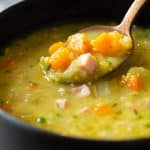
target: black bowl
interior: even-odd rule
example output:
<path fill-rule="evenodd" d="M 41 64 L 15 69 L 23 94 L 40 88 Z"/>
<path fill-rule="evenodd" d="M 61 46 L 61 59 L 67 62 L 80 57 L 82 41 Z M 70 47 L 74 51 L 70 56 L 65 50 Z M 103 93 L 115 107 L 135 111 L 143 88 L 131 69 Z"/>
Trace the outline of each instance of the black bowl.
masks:
<path fill-rule="evenodd" d="M 106 21 L 116 20 L 117 22 L 121 21 L 121 20 L 130 4 L 132 3 L 132 0 L 94 0 L 90 1 L 84 0 L 73 0 L 75 1 L 67 0 L 61 0 L 63 1 L 55 0 L 27 0 L 19 3 L 7 9 L 0 14 L 0 45 L 2 46 L 10 40 L 21 34 L 22 34 L 45 24 L 53 24 L 57 22 L 61 22 L 68 21 L 66 22 L 74 21 L 89 20 L 93 19 L 102 20 L 108 20 Z M 52 150 L 63 149 L 98 149 L 109 148 L 124 149 L 139 148 L 143 149 L 145 147 L 150 146 L 150 138 L 142 139 L 123 140 L 119 141 L 111 140 L 97 140 L 83 139 L 71 137 L 66 137 L 50 132 L 45 131 L 24 123 L 19 120 L 0 110 L 0 150 L 47 150 L 54 149 Z M 150 15 L 150 11 L 148 3 L 135 22 L 140 25 L 150 27 L 150 20 L 149 22 Z M 4 53 L 1 50 L 0 54 Z"/>

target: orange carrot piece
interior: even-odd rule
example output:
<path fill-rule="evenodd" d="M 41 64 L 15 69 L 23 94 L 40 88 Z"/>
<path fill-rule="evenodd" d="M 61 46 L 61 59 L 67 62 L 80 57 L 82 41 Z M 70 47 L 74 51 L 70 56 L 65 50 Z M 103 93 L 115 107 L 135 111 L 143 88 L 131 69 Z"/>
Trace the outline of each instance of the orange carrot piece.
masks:
<path fill-rule="evenodd" d="M 132 90 L 139 91 L 143 89 L 143 86 L 141 81 L 139 77 L 140 76 L 134 75 L 129 75 L 125 76 L 122 76 L 121 84 L 122 83 L 124 85 L 128 88 Z"/>
<path fill-rule="evenodd" d="M 3 102 L 5 103 L 0 104 L 0 108 L 7 112 L 11 112 L 11 108 L 9 103 L 7 102 Z"/>
<path fill-rule="evenodd" d="M 63 42 L 57 42 L 53 44 L 52 44 L 49 49 L 49 53 L 51 54 L 58 50 L 59 48 L 64 47 L 65 47 L 65 43 Z"/>
<path fill-rule="evenodd" d="M 104 55 L 108 55 L 110 52 L 112 47 L 111 42 L 111 38 L 110 37 L 107 33 L 103 33 L 96 38 L 96 39 L 91 41 L 91 45 L 93 46 L 94 50 L 99 52 L 103 54 Z"/>
<path fill-rule="evenodd" d="M 114 113 L 114 110 L 110 104 L 106 103 L 101 103 L 97 105 L 96 105 L 93 110 L 94 110 L 94 113 L 95 111 L 97 115 L 103 116 L 110 115 Z"/>
<path fill-rule="evenodd" d="M 13 67 L 15 65 L 16 61 L 14 58 L 11 57 L 9 58 L 2 64 L 2 68 L 7 71 L 10 71 Z"/>
<path fill-rule="evenodd" d="M 62 71 L 66 69 L 69 65 L 71 61 L 70 56 L 70 52 L 68 48 L 59 48 L 56 52 L 51 55 L 50 60 L 51 68 L 55 70 L 62 70 Z"/>
<path fill-rule="evenodd" d="M 120 51 L 125 49 L 121 46 L 119 39 L 120 40 L 121 37 L 122 39 L 122 35 L 120 33 L 113 31 L 115 32 L 105 33 L 105 32 L 99 35 L 96 39 L 91 41 L 91 45 L 93 46 L 93 50 L 99 52 L 103 55 L 115 55 L 120 54 Z"/>

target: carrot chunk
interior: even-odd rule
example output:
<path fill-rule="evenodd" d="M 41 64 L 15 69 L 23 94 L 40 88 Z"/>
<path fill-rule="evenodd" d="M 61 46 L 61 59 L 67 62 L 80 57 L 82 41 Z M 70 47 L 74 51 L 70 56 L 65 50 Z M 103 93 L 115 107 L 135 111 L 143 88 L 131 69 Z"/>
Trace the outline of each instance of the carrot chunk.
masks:
<path fill-rule="evenodd" d="M 96 105 L 93 110 L 94 110 L 94 113 L 95 111 L 97 115 L 104 116 L 109 115 L 114 113 L 114 110 L 110 104 L 106 103 L 101 103 L 97 105 Z"/>
<path fill-rule="evenodd" d="M 9 103 L 7 102 L 3 102 L 5 103 L 0 103 L 0 108 L 7 112 L 11 112 L 11 107 Z"/>
<path fill-rule="evenodd" d="M 68 48 L 60 48 L 52 54 L 50 58 L 49 63 L 51 64 L 51 68 L 55 70 L 62 70 L 62 71 L 66 69 L 69 65 L 71 61 L 70 56 L 70 52 Z"/>
<path fill-rule="evenodd" d="M 50 54 L 51 54 L 58 50 L 59 48 L 64 47 L 65 47 L 65 43 L 61 42 L 55 42 L 57 43 L 52 44 L 49 49 L 50 50 L 48 50 Z"/>
<path fill-rule="evenodd" d="M 122 78 L 121 83 L 128 88 L 132 90 L 138 91 L 142 90 L 143 86 L 139 76 L 135 75 L 130 75 L 124 76 L 123 74 Z"/>
<path fill-rule="evenodd" d="M 91 41 L 91 45 L 93 46 L 93 50 L 97 52 L 99 52 L 103 55 L 107 56 L 114 55 L 119 55 L 121 54 L 126 50 L 130 48 L 131 48 L 131 41 L 128 37 L 124 36 L 118 32 L 116 31 L 112 32 L 106 33 L 105 32 L 99 35 L 96 39 Z"/>
<path fill-rule="evenodd" d="M 96 39 L 91 41 L 91 45 L 93 46 L 95 51 L 99 52 L 104 55 L 108 55 L 111 51 L 112 47 L 111 43 L 111 39 L 110 35 L 106 33 L 103 33 L 96 38 Z"/>
<path fill-rule="evenodd" d="M 72 50 L 74 55 L 74 56 L 78 56 L 87 52 L 91 49 L 90 41 L 87 35 L 82 33 L 79 33 L 75 34 L 69 37 L 66 43 L 68 48 Z"/>
<path fill-rule="evenodd" d="M 10 71 L 16 63 L 16 60 L 13 58 L 12 57 L 8 58 L 2 65 L 2 68 L 7 71 Z"/>

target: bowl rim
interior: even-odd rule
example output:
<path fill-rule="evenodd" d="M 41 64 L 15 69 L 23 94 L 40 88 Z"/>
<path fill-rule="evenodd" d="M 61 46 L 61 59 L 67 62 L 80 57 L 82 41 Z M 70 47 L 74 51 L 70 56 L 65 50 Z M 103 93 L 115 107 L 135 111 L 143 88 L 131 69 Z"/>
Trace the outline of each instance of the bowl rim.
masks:
<path fill-rule="evenodd" d="M 0 118 L 4 119 L 6 121 L 11 123 L 11 126 L 14 126 L 23 131 L 28 132 L 32 132 L 33 135 L 33 131 L 36 135 L 36 133 L 41 135 L 50 136 L 52 139 L 52 135 L 56 140 L 56 136 L 58 139 L 64 139 L 77 141 L 86 142 L 96 142 L 101 143 L 99 142 L 108 143 L 123 143 L 121 142 L 126 143 L 137 142 L 148 141 L 146 140 L 150 141 L 150 137 L 139 138 L 119 139 L 108 139 L 92 138 L 87 138 L 75 136 L 65 135 L 63 135 L 53 131 L 48 131 L 44 129 L 40 128 L 22 121 L 22 120 L 12 115 L 7 112 L 6 112 L 1 109 L 0 110 Z"/>

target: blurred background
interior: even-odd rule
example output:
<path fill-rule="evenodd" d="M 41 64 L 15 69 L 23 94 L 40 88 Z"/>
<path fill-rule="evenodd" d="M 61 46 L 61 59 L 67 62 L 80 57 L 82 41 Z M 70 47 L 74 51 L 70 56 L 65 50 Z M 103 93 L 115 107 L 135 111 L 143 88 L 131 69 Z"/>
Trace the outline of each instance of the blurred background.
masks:
<path fill-rule="evenodd" d="M 0 12 L 4 10 L 6 8 L 12 5 L 13 4 L 14 4 L 20 1 L 24 1 L 22 0 L 0 0 Z"/>

